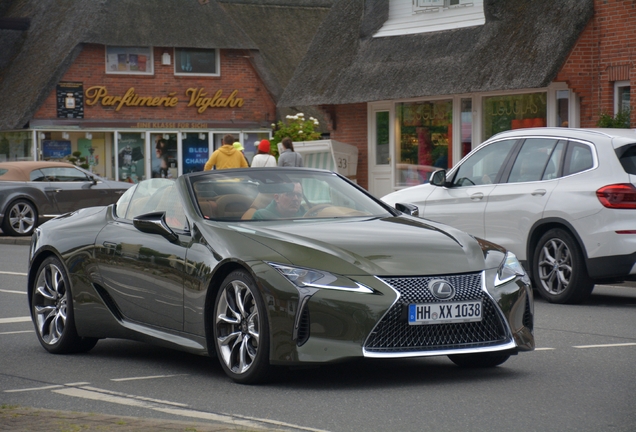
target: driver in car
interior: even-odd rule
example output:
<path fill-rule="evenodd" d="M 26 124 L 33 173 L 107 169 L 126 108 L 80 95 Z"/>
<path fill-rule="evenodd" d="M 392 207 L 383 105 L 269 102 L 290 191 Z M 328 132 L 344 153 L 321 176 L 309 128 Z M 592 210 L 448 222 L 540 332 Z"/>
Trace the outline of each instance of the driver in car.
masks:
<path fill-rule="evenodd" d="M 305 210 L 301 206 L 303 196 L 302 191 L 302 187 L 300 183 L 293 183 L 293 190 L 290 189 L 289 191 L 275 194 L 270 204 L 266 207 L 255 212 L 252 219 L 257 220 L 262 220 L 288 218 L 301 217 L 305 214 Z"/>

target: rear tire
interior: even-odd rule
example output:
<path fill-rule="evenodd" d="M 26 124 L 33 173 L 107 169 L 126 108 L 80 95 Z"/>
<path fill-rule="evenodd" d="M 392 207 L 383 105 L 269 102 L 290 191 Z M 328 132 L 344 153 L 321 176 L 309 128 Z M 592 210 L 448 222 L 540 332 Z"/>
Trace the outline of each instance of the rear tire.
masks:
<path fill-rule="evenodd" d="M 589 278 L 584 258 L 579 244 L 570 233 L 560 228 L 555 228 L 546 232 L 540 239 L 534 253 L 532 268 L 533 278 L 535 286 L 542 298 L 552 303 L 563 304 L 574 304 L 583 302 L 588 298 L 594 287 L 593 281 Z"/>
<path fill-rule="evenodd" d="M 2 226 L 4 234 L 8 236 L 24 236 L 31 235 L 37 226 L 38 218 L 38 213 L 34 204 L 26 200 L 20 199 L 11 203 L 7 208 Z"/>
<path fill-rule="evenodd" d="M 499 366 L 508 360 L 510 356 L 509 354 L 485 353 L 479 353 L 475 354 L 466 354 L 448 355 L 449 359 L 458 366 L 465 368 L 487 368 Z"/>
<path fill-rule="evenodd" d="M 75 326 L 74 319 L 73 302 L 69 279 L 60 261 L 54 257 L 49 257 L 43 261 L 38 270 L 31 298 L 31 312 L 37 336 L 42 346 L 49 352 L 55 354 L 61 354 L 87 352 L 95 346 L 98 340 L 97 338 L 85 338 L 78 336 Z"/>

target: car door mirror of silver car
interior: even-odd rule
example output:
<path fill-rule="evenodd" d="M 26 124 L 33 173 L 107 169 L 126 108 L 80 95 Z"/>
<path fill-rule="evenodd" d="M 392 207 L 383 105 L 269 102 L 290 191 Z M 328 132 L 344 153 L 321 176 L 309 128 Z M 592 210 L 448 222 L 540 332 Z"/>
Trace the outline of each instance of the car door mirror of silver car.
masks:
<path fill-rule="evenodd" d="M 135 217 L 133 220 L 133 224 L 135 228 L 142 232 L 150 234 L 159 234 L 171 242 L 174 242 L 178 240 L 178 235 L 173 232 L 165 222 L 165 212 L 157 212 L 149 213 Z"/>
<path fill-rule="evenodd" d="M 431 175 L 430 180 L 430 184 L 434 185 L 435 186 L 446 186 L 447 184 L 446 175 L 446 171 L 442 169 L 440 170 L 434 171 Z"/>
<path fill-rule="evenodd" d="M 395 203 L 395 208 L 399 211 L 408 215 L 415 216 L 419 216 L 419 208 L 416 206 L 412 204 L 404 203 Z"/>

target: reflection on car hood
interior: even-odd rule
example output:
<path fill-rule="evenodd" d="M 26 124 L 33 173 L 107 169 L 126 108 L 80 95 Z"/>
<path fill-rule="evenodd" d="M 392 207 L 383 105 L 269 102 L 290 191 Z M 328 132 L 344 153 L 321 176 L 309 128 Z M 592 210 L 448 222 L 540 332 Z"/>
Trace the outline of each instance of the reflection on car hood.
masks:
<path fill-rule="evenodd" d="M 479 271 L 484 268 L 484 255 L 477 241 L 467 234 L 444 225 L 407 217 L 301 221 L 290 223 L 257 223 L 241 224 L 237 229 L 254 232 L 258 238 L 253 238 L 277 251 L 295 265 L 332 271 L 350 275 L 357 274 L 390 275 L 427 275 Z"/>

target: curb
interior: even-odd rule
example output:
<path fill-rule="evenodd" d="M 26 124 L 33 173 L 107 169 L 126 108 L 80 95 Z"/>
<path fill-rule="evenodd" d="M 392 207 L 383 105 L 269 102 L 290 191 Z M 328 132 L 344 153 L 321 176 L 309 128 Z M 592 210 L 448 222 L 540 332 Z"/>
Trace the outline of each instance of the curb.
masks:
<path fill-rule="evenodd" d="M 0 405 L 0 431 L 109 431 L 127 432 L 131 431 L 140 432 L 176 432 L 180 431 L 199 432 L 246 432 L 287 431 L 291 429 L 276 429 L 265 426 L 257 425 L 250 427 L 236 423 L 216 421 L 208 422 L 177 421 L 163 420 L 82 412 L 65 411 L 35 408 L 12 405 Z"/>

